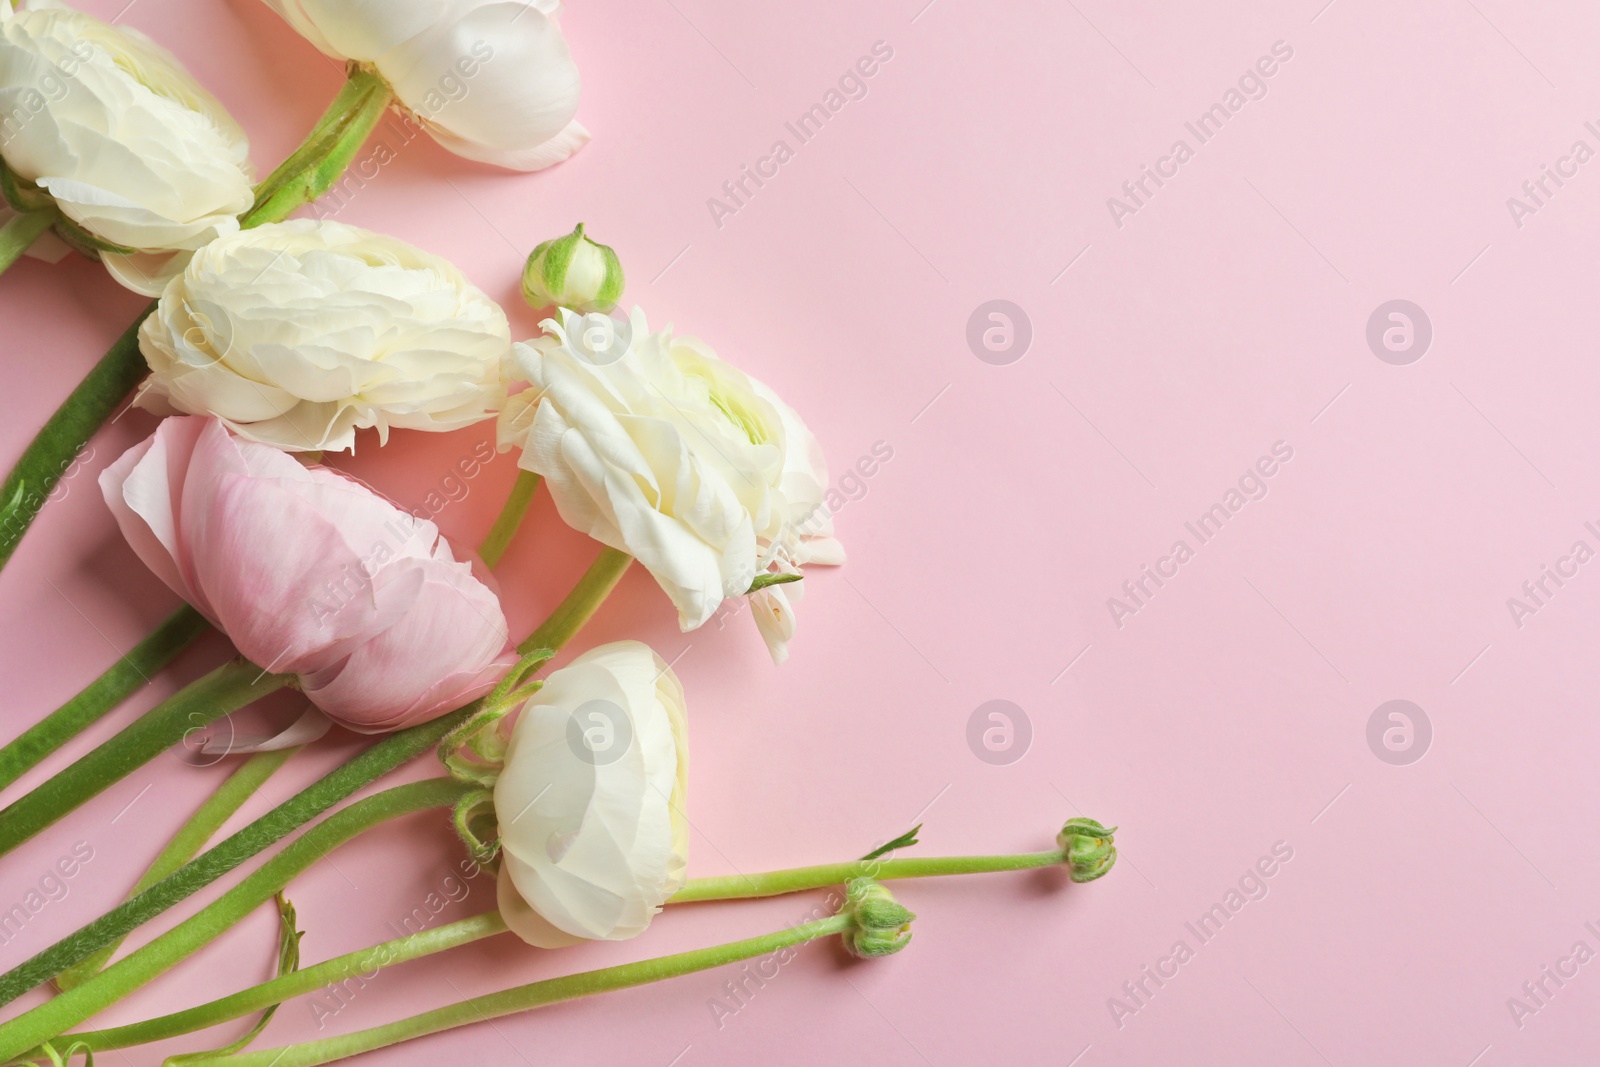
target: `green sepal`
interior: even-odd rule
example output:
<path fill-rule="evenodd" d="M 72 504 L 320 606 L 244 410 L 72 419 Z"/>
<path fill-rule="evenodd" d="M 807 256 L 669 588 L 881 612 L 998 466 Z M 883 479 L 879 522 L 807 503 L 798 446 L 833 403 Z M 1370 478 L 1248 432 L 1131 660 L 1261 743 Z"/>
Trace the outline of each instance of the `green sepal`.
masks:
<path fill-rule="evenodd" d="M 54 208 L 54 199 L 34 182 L 21 178 L 0 160 L 0 192 L 9 206 L 15 211 L 23 213 Z"/>
<path fill-rule="evenodd" d="M 1063 851 L 1063 858 L 1069 869 L 1071 881 L 1081 883 L 1093 881 L 1109 873 L 1116 861 L 1117 851 L 1114 841 L 1115 827 L 1106 827 L 1096 820 L 1087 818 L 1073 818 L 1065 824 L 1057 837 L 1058 845 Z"/>
<path fill-rule="evenodd" d="M 802 580 L 804 576 L 801 572 L 765 572 L 757 575 L 745 595 L 749 595 L 767 587 L 774 585 L 788 584 Z"/>
<path fill-rule="evenodd" d="M 474 861 L 481 866 L 487 866 L 496 858 L 500 850 L 499 829 L 493 801 L 493 794 L 487 789 L 478 789 L 463 795 L 456 803 L 453 810 L 453 823 L 457 833 Z"/>
<path fill-rule="evenodd" d="M 136 253 L 137 249 L 112 243 L 96 236 L 66 217 L 62 216 L 57 218 L 53 228 L 55 233 L 65 242 L 75 250 L 93 259 L 99 259 L 102 252 L 117 254 L 128 255 Z"/>
<path fill-rule="evenodd" d="M 579 222 L 571 233 L 545 243 L 545 256 L 540 269 L 540 279 L 547 293 L 556 294 L 563 289 L 571 261 L 579 244 L 583 239 L 583 223 Z"/>
<path fill-rule="evenodd" d="M 502 768 L 507 742 L 499 728 L 500 721 L 512 710 L 524 702 L 542 687 L 542 680 L 526 681 L 527 676 L 555 655 L 555 650 L 540 648 L 525 653 L 490 694 L 483 698 L 476 711 L 443 738 L 438 747 L 439 758 L 453 778 L 470 785 L 492 787 Z"/>
<path fill-rule="evenodd" d="M 840 913 L 851 915 L 854 926 L 842 935 L 846 949 L 852 954 L 864 958 L 876 958 L 895 954 L 907 946 L 912 936 L 910 925 L 916 916 L 897 902 L 887 887 L 868 877 L 851 879 L 846 888 L 846 901 Z"/>

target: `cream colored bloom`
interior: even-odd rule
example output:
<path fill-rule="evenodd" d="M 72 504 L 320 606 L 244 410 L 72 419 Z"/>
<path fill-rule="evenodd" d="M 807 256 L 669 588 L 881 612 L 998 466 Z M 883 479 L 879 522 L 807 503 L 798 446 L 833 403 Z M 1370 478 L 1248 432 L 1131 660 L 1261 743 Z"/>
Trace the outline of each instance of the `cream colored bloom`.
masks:
<path fill-rule="evenodd" d="M 588 940 L 622 940 L 638 935 L 685 880 L 688 826 L 682 810 L 687 781 L 686 709 L 682 687 L 665 662 L 641 642 L 621 642 L 595 648 L 553 673 L 520 712 L 493 795 L 502 848 L 497 888 L 499 910 L 512 930 L 529 943 L 546 949 Z"/>
<path fill-rule="evenodd" d="M 174 253 L 186 252 L 239 228 L 235 216 L 251 207 L 253 199 L 247 140 L 242 129 L 172 55 L 136 31 L 108 25 L 51 0 L 33 0 L 19 11 L 0 3 L 0 157 L 23 186 L 22 197 L 49 197 L 68 221 L 101 245 L 137 250 L 128 256 L 101 248 L 106 265 L 120 282 L 149 296 L 158 293 Z M 83 237 L 64 234 L 84 246 Z"/>
<path fill-rule="evenodd" d="M 673 600 L 684 631 L 703 625 L 726 599 L 744 596 L 760 573 L 795 571 L 802 564 L 840 564 L 845 559 L 824 500 L 829 477 L 820 446 L 800 417 L 766 386 L 723 361 L 697 339 L 672 337 L 670 329 L 651 335 L 640 310 L 622 324 L 596 315 L 579 317 L 563 309 L 561 321 L 546 320 L 544 337 L 514 347 L 517 372 L 534 386 L 510 397 L 500 418 L 500 447 L 520 447 L 519 465 L 544 476 L 561 516 L 571 526 L 639 559 Z M 766 589 L 753 606 L 772 615 L 760 627 L 775 660 L 782 662 L 793 626 L 793 585 Z"/>
<path fill-rule="evenodd" d="M 480 421 L 500 409 L 505 392 L 502 376 L 511 341 L 504 311 L 447 261 L 388 236 L 333 222 L 301 219 L 240 231 L 205 246 L 162 294 L 158 307 L 140 328 L 140 345 L 152 372 L 136 402 L 153 410 L 217 415 L 241 436 L 291 450 L 353 450 L 356 429 L 376 427 L 385 441 L 390 428 L 449 431 Z"/>
<path fill-rule="evenodd" d="M 590 139 L 586 130 L 576 122 L 580 77 L 554 18 L 560 5 L 552 0 L 266 0 L 292 27 L 325 54 L 369 66 L 390 85 L 403 109 L 416 116 L 430 135 L 448 150 L 464 157 L 519 170 L 536 170 L 564 160 Z"/>

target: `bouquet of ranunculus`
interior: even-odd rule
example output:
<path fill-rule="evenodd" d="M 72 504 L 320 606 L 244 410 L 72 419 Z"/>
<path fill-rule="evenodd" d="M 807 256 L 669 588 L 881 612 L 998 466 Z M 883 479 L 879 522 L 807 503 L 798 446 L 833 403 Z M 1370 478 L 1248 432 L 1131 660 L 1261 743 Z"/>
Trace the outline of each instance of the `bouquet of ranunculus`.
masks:
<path fill-rule="evenodd" d="M 235 1018 L 258 1017 L 235 1043 L 182 1056 L 183 1064 L 317 1065 L 458 1025 L 774 953 L 833 934 L 857 957 L 889 956 L 907 946 L 913 915 L 884 885 L 897 879 L 1064 866 L 1075 883 L 1101 878 L 1117 859 L 1112 829 L 1082 817 L 1061 825 L 1050 848 L 1016 855 L 914 856 L 917 827 L 859 858 L 761 873 L 689 878 L 687 801 L 688 695 L 667 661 L 638 640 L 600 644 L 550 668 L 636 559 L 669 600 L 686 632 L 745 602 L 775 664 L 788 658 L 803 587 L 846 557 L 825 500 L 829 476 L 819 441 L 780 395 L 697 340 L 614 311 L 625 289 L 620 257 L 578 227 L 531 250 L 520 282 L 529 304 L 548 311 L 537 337 L 514 343 L 505 312 L 450 263 L 392 236 L 287 214 L 329 191 L 388 106 L 466 158 L 530 171 L 565 159 L 589 137 L 575 119 L 578 79 L 549 3 L 502 0 L 268 0 L 290 26 L 350 69 L 347 87 L 292 157 L 252 189 L 244 134 L 172 56 L 136 32 L 109 26 L 48 0 L 0 8 L 0 107 L 28 111 L 20 130 L 0 144 L 0 173 L 13 214 L 0 235 L 4 266 L 48 231 L 156 301 L 39 434 L 0 496 L 1 564 L 87 436 L 124 397 L 161 418 L 150 435 L 100 472 L 105 503 L 132 551 L 186 605 L 80 694 L 0 748 L 0 789 L 13 784 L 207 631 L 224 634 L 237 654 L 0 809 L 0 855 L 49 828 L 86 800 L 179 743 L 238 766 L 137 880 L 126 901 L 0 975 L 0 1004 L 52 981 L 59 995 L 0 1024 L 0 1062 L 52 1063 L 197 1032 Z M 534 982 L 353 1033 L 268 1051 L 246 1051 L 282 1002 L 367 971 L 507 933 L 538 949 L 640 936 L 666 905 L 832 889 L 811 922 L 718 945 Z M 452 823 L 472 866 L 494 873 L 495 909 L 306 966 L 287 883 L 339 845 L 400 815 L 436 809 Z M 384 446 L 392 433 L 449 431 L 490 420 L 520 469 L 499 515 L 474 552 L 338 467 L 336 454 Z M 86 1022 L 274 900 L 283 926 L 276 979 L 143 1022 L 86 1030 Z M 542 488 L 562 521 L 600 543 L 593 562 L 531 632 L 514 633 L 501 602 L 524 595 L 492 578 Z M 336 727 L 373 738 L 355 756 L 215 845 L 222 824 L 296 753 Z M 120 943 L 137 928 L 284 839 L 287 843 L 188 918 L 118 959 Z M 299 693 L 297 716 L 258 736 L 218 728 L 236 712 L 279 690 Z M 401 764 L 433 749 L 445 773 L 343 802 Z M 438 95 L 447 77 L 472 78 L 472 93 Z"/>

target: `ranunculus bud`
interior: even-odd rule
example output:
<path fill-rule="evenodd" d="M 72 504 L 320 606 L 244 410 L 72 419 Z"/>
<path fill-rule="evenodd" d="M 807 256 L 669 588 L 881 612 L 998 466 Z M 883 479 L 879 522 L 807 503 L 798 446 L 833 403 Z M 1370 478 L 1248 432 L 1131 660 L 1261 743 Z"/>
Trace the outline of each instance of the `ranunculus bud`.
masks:
<path fill-rule="evenodd" d="M 150 438 L 132 448 L 101 474 L 100 485 L 123 534 L 144 564 L 230 638 L 241 654 L 270 672 L 294 674 L 308 699 L 336 722 L 361 732 L 392 731 L 434 718 L 488 692 L 517 660 L 508 645 L 508 627 L 495 594 L 473 575 L 470 563 L 458 562 L 433 523 L 415 518 L 352 479 L 326 468 L 305 466 L 280 450 L 234 437 L 214 418 L 165 419 Z"/>
<path fill-rule="evenodd" d="M 9 194 L 22 202 L 11 205 L 25 211 L 53 202 L 64 220 L 57 226 L 65 240 L 89 254 L 99 253 L 112 273 L 124 286 L 155 296 L 169 271 L 181 267 L 181 253 L 238 229 L 236 217 L 254 202 L 245 132 L 171 54 L 135 30 L 110 25 L 51 0 L 32 0 L 19 11 L 0 3 L 0 155 L 10 173 Z"/>
<path fill-rule="evenodd" d="M 348 0 L 266 0 L 292 27 L 325 54 L 372 68 L 392 88 L 401 106 L 441 145 L 458 156 L 529 172 L 563 161 L 589 141 L 589 134 L 576 120 L 580 77 L 554 16 L 560 5 L 554 0 L 388 0 L 379 3 Z"/>
<path fill-rule="evenodd" d="M 610 311 L 622 296 L 625 280 L 620 260 L 612 248 L 595 242 L 584 234 L 584 225 L 580 222 L 571 233 L 539 244 L 528 257 L 522 276 L 522 289 L 525 300 L 536 310 L 558 306 L 584 313 Z"/>
<path fill-rule="evenodd" d="M 376 427 L 383 441 L 391 428 L 449 431 L 486 419 L 499 409 L 506 394 L 502 376 L 511 345 L 505 312 L 449 262 L 392 237 L 334 222 L 298 219 L 233 233 L 204 247 L 163 293 L 157 309 L 140 327 L 140 345 L 152 372 L 136 403 L 153 410 L 216 415 L 241 436 L 292 451 L 353 450 L 356 429 Z"/>
<path fill-rule="evenodd" d="M 1114 842 L 1115 827 L 1107 828 L 1095 820 L 1087 818 L 1075 818 L 1068 821 L 1058 835 L 1058 845 L 1064 852 L 1072 881 L 1081 883 L 1096 880 L 1110 871 L 1116 861 L 1117 851 Z"/>
<path fill-rule="evenodd" d="M 523 708 L 513 729 L 493 796 L 502 852 L 497 888 L 499 910 L 513 932 L 532 945 L 549 949 L 590 939 L 620 940 L 636 936 L 684 882 L 688 826 L 683 810 L 687 776 L 686 709 L 682 687 L 668 665 L 645 645 L 629 641 L 597 647 L 551 675 Z"/>
<path fill-rule="evenodd" d="M 850 913 L 855 921 L 854 927 L 843 935 L 844 945 L 851 954 L 863 958 L 875 958 L 894 954 L 906 947 L 911 939 L 910 924 L 916 916 L 898 903 L 886 887 L 873 879 L 864 877 L 851 880 L 846 887 L 846 904 L 840 911 Z"/>
<path fill-rule="evenodd" d="M 513 347 L 516 370 L 534 386 L 509 397 L 499 423 L 500 448 L 520 447 L 519 465 L 544 477 L 561 516 L 572 527 L 639 560 L 669 595 L 685 631 L 708 622 L 725 600 L 744 596 L 760 574 L 791 573 L 805 564 L 839 564 L 845 560 L 825 502 L 829 476 L 820 445 L 797 413 L 765 385 L 730 365 L 696 339 L 674 337 L 669 330 L 650 335 L 642 312 L 636 308 L 625 329 L 592 331 L 612 342 L 596 348 L 581 316 L 544 321 L 545 336 Z M 785 658 L 799 586 L 768 586 L 751 600 L 774 661 Z"/>

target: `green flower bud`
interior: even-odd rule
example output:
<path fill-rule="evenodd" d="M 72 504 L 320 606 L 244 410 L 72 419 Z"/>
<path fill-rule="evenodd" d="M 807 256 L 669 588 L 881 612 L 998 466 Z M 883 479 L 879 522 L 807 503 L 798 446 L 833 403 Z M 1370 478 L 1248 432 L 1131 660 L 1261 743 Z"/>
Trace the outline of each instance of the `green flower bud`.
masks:
<path fill-rule="evenodd" d="M 863 958 L 873 958 L 895 954 L 911 941 L 910 923 L 916 916 L 896 901 L 886 887 L 872 879 L 863 877 L 852 880 L 846 886 L 846 902 L 841 912 L 854 916 L 855 926 L 843 934 L 844 946 L 853 955 Z"/>
<path fill-rule="evenodd" d="M 585 236 L 583 223 L 579 223 L 571 233 L 539 244 L 529 256 L 522 277 L 522 288 L 525 299 L 535 310 L 557 305 L 583 313 L 610 311 L 622 296 L 624 285 L 623 269 L 614 250 Z"/>
<path fill-rule="evenodd" d="M 1114 839 L 1115 827 L 1107 828 L 1096 820 L 1085 818 L 1075 818 L 1068 821 L 1058 835 L 1058 845 L 1063 850 L 1072 882 L 1089 882 L 1104 876 L 1114 865 L 1117 855 Z"/>

